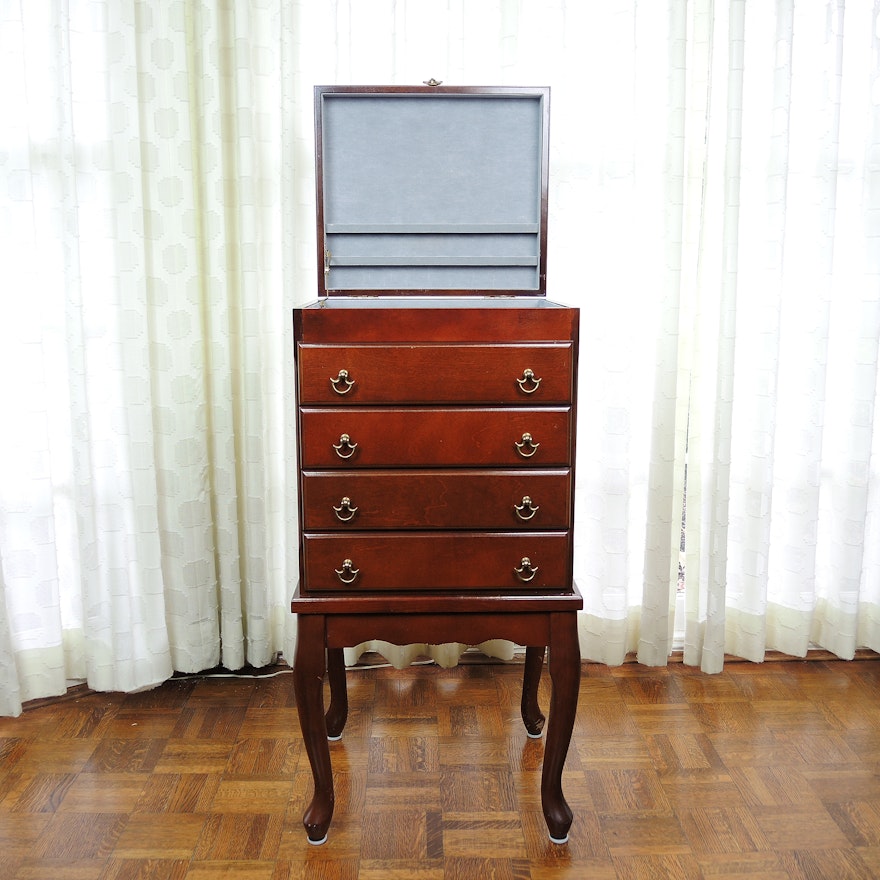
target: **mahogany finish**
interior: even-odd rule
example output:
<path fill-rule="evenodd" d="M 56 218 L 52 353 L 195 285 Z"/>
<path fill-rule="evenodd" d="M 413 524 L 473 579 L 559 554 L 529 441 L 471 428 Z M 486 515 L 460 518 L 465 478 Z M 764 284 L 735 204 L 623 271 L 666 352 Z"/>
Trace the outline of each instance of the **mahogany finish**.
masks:
<path fill-rule="evenodd" d="M 523 362 L 541 379 L 540 388 L 542 403 L 565 403 L 571 399 L 572 345 L 567 343 L 547 345 L 430 345 L 302 346 L 300 352 L 300 376 L 301 402 L 333 405 L 367 403 L 373 405 L 381 403 L 522 403 L 525 399 L 515 378 L 522 377 Z M 341 369 L 346 369 L 353 384 L 340 396 L 328 381 L 328 376 L 337 377 Z"/>
<path fill-rule="evenodd" d="M 360 407 L 319 409 L 302 407 L 300 413 L 302 463 L 306 468 L 417 466 L 543 466 L 565 466 L 569 464 L 570 408 L 485 408 L 481 409 Z M 517 444 L 522 443 L 524 433 L 533 437 L 533 444 L 524 448 L 529 458 L 518 452 Z M 343 434 L 349 435 L 350 445 L 340 451 L 348 458 L 342 458 L 335 448 Z"/>
<path fill-rule="evenodd" d="M 548 612 L 507 609 L 505 597 L 497 598 L 497 611 L 476 611 L 470 597 L 448 598 L 445 610 L 438 613 L 407 612 L 406 606 L 379 616 L 344 611 L 333 599 L 313 600 L 310 605 L 325 613 L 307 613 L 308 606 L 295 596 L 292 605 L 298 615 L 298 635 L 294 669 L 295 692 L 303 739 L 313 776 L 314 795 L 302 819 L 310 842 L 318 844 L 326 842 L 335 802 L 328 738 L 339 739 L 348 713 L 341 648 L 375 638 L 403 644 L 414 640 L 459 641 L 476 644 L 491 638 L 507 638 L 527 646 L 528 659 L 523 672 L 522 719 L 530 736 L 540 735 L 544 720 L 536 700 L 545 645 L 550 647 L 551 702 L 541 781 L 541 805 L 552 842 L 565 844 L 574 817 L 562 791 L 562 773 L 576 715 L 580 672 L 580 656 L 575 613 L 582 604 L 577 594 L 544 598 L 543 605 L 557 603 L 560 610 Z M 325 717 L 323 710 L 323 685 L 325 669 L 328 665 L 332 701 Z"/>
<path fill-rule="evenodd" d="M 417 341 L 439 343 L 532 343 L 546 344 L 548 340 L 567 343 L 577 331 L 577 310 L 541 299 L 531 301 L 526 305 L 516 298 L 475 298 L 469 301 L 459 298 L 399 301 L 390 299 L 366 297 L 345 299 L 339 298 L 320 300 L 305 308 L 294 310 L 294 335 L 297 340 L 314 340 L 314 344 L 413 343 Z"/>
<path fill-rule="evenodd" d="M 545 301 L 546 272 L 549 88 L 450 88 L 433 85 L 418 88 L 321 86 L 315 88 L 318 301 L 294 310 L 300 515 L 300 582 L 291 605 L 299 620 L 294 676 L 298 712 L 315 791 L 303 819 L 310 842 L 324 842 L 333 814 L 335 796 L 327 739 L 341 737 L 348 714 L 342 648 L 375 639 L 398 643 L 478 643 L 500 637 L 527 647 L 521 713 L 528 734 L 541 735 L 544 719 L 536 701 L 541 669 L 548 648 L 552 690 L 541 789 L 542 812 L 554 843 L 566 841 L 573 816 L 562 793 L 561 776 L 574 722 L 580 674 L 577 614 L 583 603 L 574 585 L 572 544 L 578 310 Z M 322 683 L 329 672 L 331 703 L 324 712 Z"/>
<path fill-rule="evenodd" d="M 307 471 L 303 473 L 304 526 L 307 531 L 339 529 L 344 518 L 347 530 L 376 529 L 493 529 L 569 529 L 570 522 L 571 473 L 569 469 L 541 470 L 408 470 L 402 471 Z M 345 509 L 340 502 L 347 496 L 350 502 Z M 532 500 L 529 505 L 522 505 L 524 496 Z"/>
<path fill-rule="evenodd" d="M 504 590 L 567 589 L 569 532 L 508 533 L 496 532 L 404 532 L 307 534 L 304 539 L 304 579 L 311 592 L 350 590 L 335 573 L 341 560 L 351 557 L 358 572 L 352 586 L 362 590 L 397 590 L 403 592 L 418 590 Z M 527 571 L 517 575 L 523 556 L 539 564 L 533 574 Z"/>
<path fill-rule="evenodd" d="M 334 799 L 328 737 L 340 737 L 348 714 L 341 649 L 375 639 L 397 643 L 454 641 L 472 644 L 499 637 L 527 646 L 521 717 L 529 735 L 540 736 L 544 723 L 536 698 L 545 649 L 549 648 L 552 691 L 541 789 L 543 814 L 553 841 L 565 841 L 573 817 L 562 793 L 561 776 L 575 715 L 580 668 L 576 615 L 583 603 L 573 584 L 572 552 L 575 374 L 578 311 L 536 303 L 438 303 L 432 308 L 401 297 L 395 307 L 369 307 L 358 301 L 313 304 L 295 312 L 301 512 L 301 583 L 292 604 L 299 626 L 294 672 L 298 712 L 314 781 L 314 797 L 302 819 L 311 842 L 324 842 L 333 815 Z M 328 670 L 332 702 L 324 715 L 323 680 Z M 523 331 L 525 342 L 510 344 Z M 436 405 L 424 403 L 436 391 Z"/>

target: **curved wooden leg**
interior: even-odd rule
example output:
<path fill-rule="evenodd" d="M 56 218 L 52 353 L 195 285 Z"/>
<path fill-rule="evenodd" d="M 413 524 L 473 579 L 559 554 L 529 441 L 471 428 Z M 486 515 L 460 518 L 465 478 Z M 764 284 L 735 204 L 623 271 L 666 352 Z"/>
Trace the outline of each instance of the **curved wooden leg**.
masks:
<path fill-rule="evenodd" d="M 545 722 L 545 718 L 538 703 L 538 691 L 546 649 L 545 646 L 526 647 L 521 706 L 521 714 L 528 736 L 532 738 L 540 738 Z"/>
<path fill-rule="evenodd" d="M 571 738 L 576 714 L 580 674 L 580 659 L 575 612 L 551 613 L 549 656 L 549 667 L 552 683 L 552 692 L 541 786 L 542 806 L 552 842 L 560 844 L 567 842 L 568 834 L 573 818 L 572 813 L 563 795 L 561 783 L 562 772 Z"/>
<path fill-rule="evenodd" d="M 347 689 L 343 648 L 327 648 L 327 666 L 331 697 L 330 704 L 325 716 L 328 739 L 335 740 L 340 739 L 347 719 L 348 710 Z"/>
<path fill-rule="evenodd" d="M 303 822 L 310 843 L 321 844 L 326 841 L 334 806 L 333 780 L 323 705 L 323 681 L 325 672 L 324 615 L 300 614 L 297 619 L 298 632 L 293 673 L 296 702 L 304 744 L 313 774 L 314 790 L 313 798 L 304 815 Z"/>

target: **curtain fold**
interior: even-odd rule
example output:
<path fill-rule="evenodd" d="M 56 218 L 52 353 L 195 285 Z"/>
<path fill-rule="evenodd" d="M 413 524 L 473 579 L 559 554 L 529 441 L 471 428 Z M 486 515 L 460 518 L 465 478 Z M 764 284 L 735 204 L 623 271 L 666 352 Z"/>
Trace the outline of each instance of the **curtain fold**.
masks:
<path fill-rule="evenodd" d="M 293 647 L 289 599 L 298 577 L 290 308 L 314 297 L 316 285 L 312 86 L 317 83 L 541 84 L 552 88 L 548 296 L 582 308 L 574 569 L 586 603 L 579 625 L 583 657 L 616 665 L 634 651 L 642 664 L 663 664 L 682 638 L 686 662 L 717 672 L 728 653 L 759 661 L 769 649 L 802 655 L 812 643 L 849 658 L 859 646 L 880 649 L 880 525 L 878 489 L 877 373 L 880 332 L 880 5 L 874 0 L 579 2 L 524 0 L 422 4 L 414 0 L 83 3 L 6 4 L 0 18 L 0 246 L 4 270 L 0 354 L 0 712 L 15 715 L 29 698 L 61 693 L 72 678 L 105 690 L 149 687 L 177 671 L 265 664 Z M 382 646 L 399 665 L 427 648 Z M 454 663 L 463 646 L 432 648 L 443 664 Z M 682 511 L 686 505 L 685 551 L 680 557 Z"/>
<path fill-rule="evenodd" d="M 857 647 L 876 647 L 876 581 L 871 568 L 877 532 L 868 500 L 877 494 L 876 431 L 878 312 L 876 157 L 878 153 L 878 4 L 869 2 L 746 4 L 715 4 L 708 65 L 709 88 L 701 243 L 696 256 L 699 276 L 692 334 L 697 346 L 692 372 L 688 455 L 685 661 L 717 672 L 726 653 L 759 661 L 769 649 L 803 657 L 812 644 L 851 658 Z"/>
<path fill-rule="evenodd" d="M 1 22 L 4 56 L 3 261 L 13 299 L 0 329 L 4 375 L 2 405 L 14 417 L 0 439 L 0 540 L 6 620 L 2 657 L 11 657 L 5 711 L 15 715 L 24 700 L 63 692 L 69 679 L 81 679 L 100 690 L 133 690 L 157 684 L 175 671 L 266 664 L 283 649 L 295 566 L 287 552 L 290 487 L 284 478 L 289 453 L 283 402 L 291 389 L 284 365 L 285 324 L 277 317 L 292 305 L 280 281 L 279 9 L 260 4 L 22 4 Z"/>

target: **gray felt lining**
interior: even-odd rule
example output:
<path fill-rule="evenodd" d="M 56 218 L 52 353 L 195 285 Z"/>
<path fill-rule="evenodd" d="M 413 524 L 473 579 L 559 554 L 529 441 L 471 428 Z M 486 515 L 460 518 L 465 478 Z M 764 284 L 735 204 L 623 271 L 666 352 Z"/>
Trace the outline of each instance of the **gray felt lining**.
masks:
<path fill-rule="evenodd" d="M 541 214 L 541 164 L 544 132 L 542 98 L 535 95 L 478 95 L 328 94 L 322 98 L 322 137 L 325 244 L 329 257 L 328 289 L 537 289 Z"/>

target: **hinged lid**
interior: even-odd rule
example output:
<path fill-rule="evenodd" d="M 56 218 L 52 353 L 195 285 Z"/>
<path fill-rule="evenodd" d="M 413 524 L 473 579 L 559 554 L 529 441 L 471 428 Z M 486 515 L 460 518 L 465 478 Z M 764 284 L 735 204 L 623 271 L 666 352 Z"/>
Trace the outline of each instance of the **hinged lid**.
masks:
<path fill-rule="evenodd" d="M 549 88 L 478 87 L 318 86 L 315 90 L 319 296 L 411 294 L 482 295 L 491 294 L 544 295 L 546 290 L 546 242 L 549 114 Z"/>

